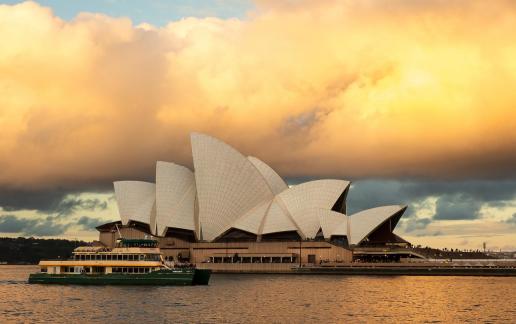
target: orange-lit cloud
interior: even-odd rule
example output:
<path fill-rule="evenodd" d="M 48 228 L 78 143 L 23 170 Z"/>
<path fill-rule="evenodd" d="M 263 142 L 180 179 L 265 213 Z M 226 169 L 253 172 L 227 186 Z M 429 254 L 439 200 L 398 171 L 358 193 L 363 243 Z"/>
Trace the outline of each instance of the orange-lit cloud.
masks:
<path fill-rule="evenodd" d="M 170 160 L 188 164 L 190 157 L 188 133 L 192 130 L 206 132 L 223 139 L 245 153 L 255 155 L 268 162 L 284 176 L 404 177 L 411 176 L 455 178 L 470 177 L 515 177 L 516 167 L 516 44 L 513 39 L 516 28 L 516 7 L 512 1 L 419 1 L 398 0 L 394 1 L 304 1 L 277 5 L 277 1 L 260 1 L 246 19 L 189 18 L 173 22 L 162 28 L 146 25 L 134 26 L 129 19 L 118 19 L 96 14 L 81 14 L 71 21 L 59 20 L 50 10 L 32 2 L 0 8 L 0 187 L 29 188 L 93 184 L 123 178 L 151 176 L 155 159 Z"/>

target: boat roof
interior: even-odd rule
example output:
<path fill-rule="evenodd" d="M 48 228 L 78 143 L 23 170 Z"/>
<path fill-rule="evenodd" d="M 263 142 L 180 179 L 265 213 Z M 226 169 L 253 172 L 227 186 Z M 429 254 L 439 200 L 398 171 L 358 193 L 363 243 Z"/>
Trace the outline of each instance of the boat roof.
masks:
<path fill-rule="evenodd" d="M 101 246 L 81 246 L 74 249 L 74 252 L 98 252 L 110 250 L 105 247 Z"/>

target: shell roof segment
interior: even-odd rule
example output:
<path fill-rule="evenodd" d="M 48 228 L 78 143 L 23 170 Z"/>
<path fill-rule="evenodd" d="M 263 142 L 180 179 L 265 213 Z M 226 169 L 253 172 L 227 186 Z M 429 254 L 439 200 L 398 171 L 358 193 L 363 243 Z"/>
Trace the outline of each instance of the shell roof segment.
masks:
<path fill-rule="evenodd" d="M 131 221 L 135 221 L 145 223 L 151 225 L 151 231 L 155 232 L 156 217 L 155 204 L 155 184 L 141 181 L 116 181 L 114 184 L 115 196 L 121 220 L 124 225 Z"/>
<path fill-rule="evenodd" d="M 156 218 L 158 234 L 163 236 L 168 227 L 180 228 L 195 231 L 194 207 L 196 192 L 195 180 L 193 172 L 185 167 L 174 163 L 158 161 L 156 165 Z"/>
<path fill-rule="evenodd" d="M 253 156 L 249 156 L 248 158 L 250 162 L 254 165 L 261 174 L 266 181 L 274 195 L 276 195 L 289 188 L 288 187 L 284 180 L 268 165 L 264 162 Z"/>
<path fill-rule="evenodd" d="M 344 236 L 348 236 L 348 216 L 334 211 L 328 210 L 318 209 L 318 213 L 320 225 L 325 239 L 330 239 L 334 235 Z"/>
<path fill-rule="evenodd" d="M 386 221 L 400 212 L 404 211 L 407 206 L 395 205 L 385 206 L 368 209 L 349 216 L 350 226 L 350 236 L 348 237 L 350 244 L 358 244 L 371 233 Z"/>
<path fill-rule="evenodd" d="M 223 142 L 212 137 L 197 133 L 192 133 L 191 140 L 199 207 L 199 220 L 204 240 L 212 240 L 222 233 L 243 214 L 250 210 L 259 204 L 271 199 L 273 194 L 263 176 L 249 160 L 235 149 Z"/>
<path fill-rule="evenodd" d="M 133 221 L 149 224 L 153 234 L 165 235 L 168 227 L 194 231 L 197 240 L 211 241 L 222 236 L 232 227 L 259 236 L 274 233 L 296 231 L 302 239 L 313 239 L 321 229 L 324 238 L 329 239 L 333 236 L 347 236 L 350 244 L 359 244 L 375 230 L 395 215 L 401 216 L 406 206 L 384 206 L 363 211 L 350 216 L 344 215 L 346 209 L 338 206 L 345 204 L 346 193 L 350 186 L 350 181 L 329 179 L 310 181 L 289 188 L 281 177 L 269 165 L 254 157 L 246 157 L 224 142 L 204 134 L 192 133 L 191 138 L 194 172 L 185 167 L 174 163 L 158 161 L 156 165 L 156 184 L 138 181 L 118 181 L 114 183 L 115 193 L 121 219 L 123 224 Z M 393 229 L 400 217 L 396 217 Z"/>

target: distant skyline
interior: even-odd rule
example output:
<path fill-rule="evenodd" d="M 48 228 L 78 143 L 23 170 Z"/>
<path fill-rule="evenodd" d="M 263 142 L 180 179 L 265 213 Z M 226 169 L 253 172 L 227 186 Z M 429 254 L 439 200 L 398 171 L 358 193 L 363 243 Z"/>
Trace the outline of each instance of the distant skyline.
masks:
<path fill-rule="evenodd" d="M 192 168 L 188 133 L 196 130 L 218 137 L 245 154 L 254 155 L 270 165 L 292 185 L 308 179 L 337 178 L 354 181 L 348 199 L 350 212 L 382 205 L 406 203 L 409 207 L 396 232 L 416 245 L 480 250 L 484 241 L 490 249 L 516 250 L 516 91 L 516 48 L 513 35 L 516 28 L 516 3 L 512 1 L 346 1 L 120 1 L 44 1 L 34 2 L 0 1 L 0 222 L 0 236 L 28 236 L 96 239 L 95 225 L 118 219 L 111 182 L 122 179 L 153 180 L 156 160 L 175 161 Z"/>

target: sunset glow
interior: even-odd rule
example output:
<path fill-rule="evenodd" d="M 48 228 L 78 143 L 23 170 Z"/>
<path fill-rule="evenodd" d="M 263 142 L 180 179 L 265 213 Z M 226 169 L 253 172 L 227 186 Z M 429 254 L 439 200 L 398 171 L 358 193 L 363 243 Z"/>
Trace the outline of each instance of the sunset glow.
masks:
<path fill-rule="evenodd" d="M 189 132 L 200 131 L 220 138 L 246 153 L 255 154 L 289 179 L 336 177 L 355 181 L 366 180 L 442 182 L 492 181 L 511 182 L 497 209 L 486 199 L 473 220 L 493 229 L 491 242 L 498 248 L 516 248 L 516 41 L 516 3 L 512 1 L 291 1 L 258 1 L 239 18 L 187 17 L 162 25 L 134 22 L 129 17 L 114 17 L 101 13 L 80 12 L 72 19 L 59 18 L 50 8 L 32 1 L 0 7 L 0 191 L 49 191 L 60 189 L 79 195 L 110 190 L 110 182 L 125 178 L 150 179 L 156 160 L 174 160 L 190 167 Z M 459 246 L 467 233 L 460 229 L 462 222 L 471 224 L 472 220 L 434 220 L 427 228 L 404 235 L 415 243 Z M 420 209 L 413 208 L 410 219 L 433 218 L 439 196 L 447 193 L 435 191 L 417 197 Z M 5 213 L 34 219 L 34 209 L 22 208 L 9 211 L 9 203 L 0 203 Z M 467 242 L 476 248 L 486 239 L 479 236 Z M 100 215 L 105 221 L 113 211 L 112 203 Z M 448 231 L 445 240 L 433 234 Z"/>

